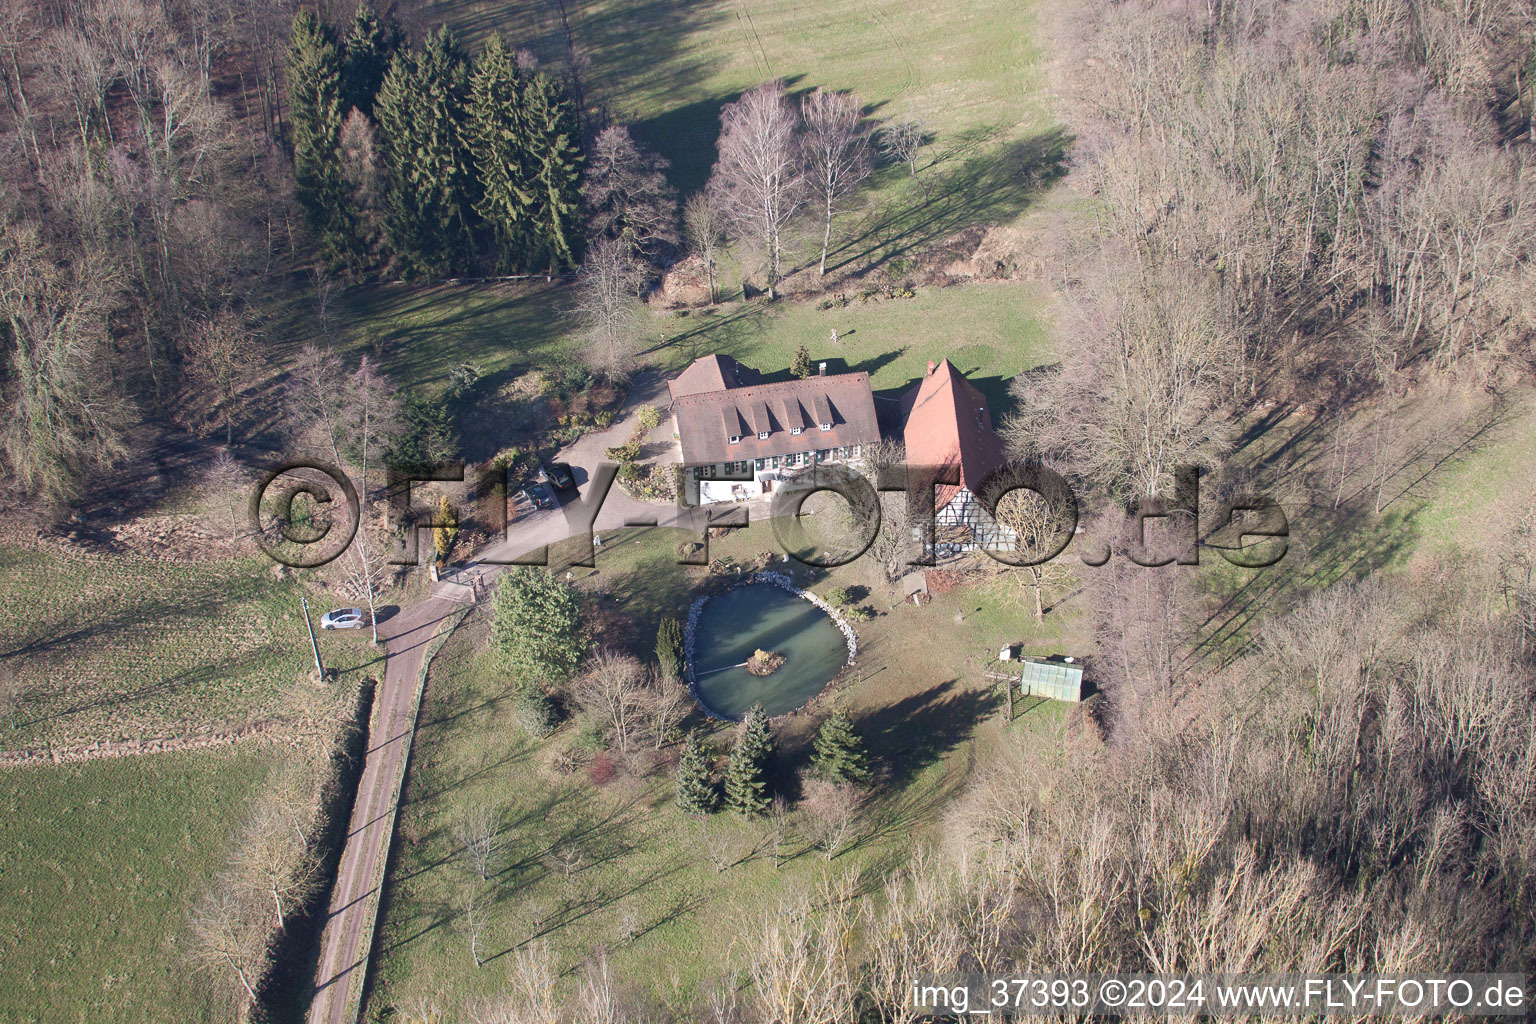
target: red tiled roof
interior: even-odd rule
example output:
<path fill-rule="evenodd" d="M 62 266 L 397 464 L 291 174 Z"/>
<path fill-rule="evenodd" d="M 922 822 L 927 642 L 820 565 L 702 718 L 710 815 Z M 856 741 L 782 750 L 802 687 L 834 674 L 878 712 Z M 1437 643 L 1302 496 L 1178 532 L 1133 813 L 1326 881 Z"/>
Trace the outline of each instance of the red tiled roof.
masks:
<path fill-rule="evenodd" d="M 1004 464 L 1006 457 L 1002 443 L 995 433 L 985 398 L 946 358 L 902 399 L 906 462 L 912 466 L 960 466 L 960 485 L 938 485 L 935 498 L 936 508 L 943 508 L 963 486 L 973 492 L 989 474 Z"/>
<path fill-rule="evenodd" d="M 670 395 L 674 401 L 684 396 L 749 386 L 761 383 L 761 374 L 728 356 L 714 354 L 694 360 L 678 377 L 668 383 Z"/>
<path fill-rule="evenodd" d="M 672 403 L 685 465 L 708 465 L 876 443 L 880 434 L 867 372 L 859 372 L 677 395 Z M 824 421 L 833 424 L 829 431 L 819 430 Z M 794 426 L 803 426 L 800 434 L 790 433 Z M 741 437 L 735 445 L 728 442 L 731 436 Z M 760 440 L 757 434 L 766 432 L 770 436 Z"/>

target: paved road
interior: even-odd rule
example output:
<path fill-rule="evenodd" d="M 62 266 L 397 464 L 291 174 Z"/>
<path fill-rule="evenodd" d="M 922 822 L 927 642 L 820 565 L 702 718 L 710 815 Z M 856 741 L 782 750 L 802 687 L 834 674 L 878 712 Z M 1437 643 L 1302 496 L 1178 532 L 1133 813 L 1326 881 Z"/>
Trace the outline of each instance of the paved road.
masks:
<path fill-rule="evenodd" d="M 314 995 L 307 1019 L 310 1024 L 347 1024 L 348 990 L 367 971 L 370 948 L 358 948 L 374 921 L 394 824 L 399 781 L 410 751 L 415 722 L 416 683 L 427 644 L 443 619 L 462 608 L 473 587 L 446 581 L 436 586 L 434 597 L 411 606 L 380 626 L 387 654 L 384 676 L 375 693 L 375 736 L 371 738 L 323 934 Z M 606 448 L 623 444 L 633 430 L 639 404 L 664 404 L 665 388 L 656 380 L 638 380 L 631 393 L 629 414 L 606 431 L 586 435 L 557 456 L 575 468 L 580 491 L 584 495 Z M 508 560 L 573 535 L 575 517 L 568 501 L 562 508 L 524 513 L 509 524 L 508 536 L 480 556 Z M 676 519 L 675 507 L 632 500 L 614 486 L 603 503 L 594 527 L 599 533 L 646 519 L 666 526 Z M 501 566 L 475 563 L 456 579 L 489 583 Z M 663 459 L 672 458 L 669 426 L 652 431 L 653 444 Z"/>
<path fill-rule="evenodd" d="M 408 755 L 413 728 L 415 685 L 426 645 L 444 618 L 463 607 L 450 600 L 435 598 L 417 603 L 380 625 L 381 639 L 385 640 L 387 655 L 384 679 L 375 692 L 375 731 L 370 742 L 324 932 L 315 993 L 308 1016 L 310 1024 L 345 1024 L 348 988 L 356 972 L 365 971 L 369 949 L 357 949 L 364 931 L 372 925 L 384 859 L 387 855 L 393 828 L 397 781 Z"/>

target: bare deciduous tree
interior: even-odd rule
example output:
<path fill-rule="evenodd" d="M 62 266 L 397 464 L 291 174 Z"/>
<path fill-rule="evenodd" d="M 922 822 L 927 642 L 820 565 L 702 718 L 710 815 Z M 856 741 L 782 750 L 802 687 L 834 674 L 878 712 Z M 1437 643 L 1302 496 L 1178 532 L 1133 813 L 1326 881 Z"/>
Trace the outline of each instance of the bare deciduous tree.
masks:
<path fill-rule="evenodd" d="M 286 930 L 286 908 L 290 909 L 300 906 L 314 891 L 318 883 L 315 866 L 304 843 L 290 826 L 290 821 L 278 802 L 269 799 L 258 802 L 237 838 L 235 853 L 235 869 L 238 876 L 255 891 L 272 900 L 279 931 Z"/>
<path fill-rule="evenodd" d="M 568 883 L 587 860 L 587 855 L 581 844 L 575 841 L 564 841 L 556 844 L 548 853 L 548 862 L 552 869 L 559 872 L 563 881 Z"/>
<path fill-rule="evenodd" d="M 773 856 L 775 871 L 782 867 L 784 851 L 791 834 L 791 820 L 792 810 L 787 799 L 782 794 L 776 794 L 770 803 L 768 811 L 768 844 Z"/>
<path fill-rule="evenodd" d="M 256 1001 L 254 985 L 258 980 L 266 943 L 261 916 L 247 890 L 227 876 L 215 880 L 196 905 L 191 917 L 191 943 L 188 954 L 199 968 L 216 973 L 230 972 L 240 985 L 249 1004 Z"/>
<path fill-rule="evenodd" d="M 572 694 L 580 706 L 605 724 L 612 732 L 619 750 L 626 754 L 645 723 L 651 699 L 645 668 L 635 658 L 603 648 L 589 660 L 585 670 L 572 684 Z"/>
<path fill-rule="evenodd" d="M 8 663 L 0 663 L 0 709 L 5 715 L 10 729 L 16 729 L 16 717 L 21 702 L 22 688 L 20 676 L 15 667 Z"/>
<path fill-rule="evenodd" d="M 598 134 L 588 156 L 582 190 L 583 198 L 589 210 L 589 227 L 593 236 L 615 239 L 627 246 L 633 255 L 654 255 L 659 245 L 677 243 L 677 196 L 665 178 L 668 161 L 640 147 L 626 126 L 611 126 Z"/>
<path fill-rule="evenodd" d="M 880 149 L 891 158 L 900 162 L 906 166 L 913 181 L 917 183 L 925 199 L 930 197 L 929 185 L 919 174 L 917 162 L 923 148 L 929 140 L 929 132 L 921 119 L 909 118 L 887 126 L 878 133 L 877 140 Z"/>
<path fill-rule="evenodd" d="M 358 445 L 362 480 L 360 491 L 360 526 L 371 521 L 370 454 L 376 454 L 398 428 L 399 405 L 393 385 L 373 364 L 369 356 L 363 355 L 357 370 L 346 380 L 342 395 L 341 415 L 353 433 L 351 440 Z M 378 624 L 375 599 L 385 571 L 381 566 L 381 551 L 367 528 L 360 528 L 347 552 L 353 567 L 348 574 L 349 582 L 366 598 L 373 644 L 378 644 Z"/>
<path fill-rule="evenodd" d="M 482 883 L 488 879 L 494 859 L 505 843 L 500 812 L 493 806 L 484 802 L 473 804 L 461 812 L 455 820 L 452 832 L 454 839 L 459 845 L 459 852 Z"/>
<path fill-rule="evenodd" d="M 251 384 L 260 361 L 259 342 L 242 317 L 232 311 L 224 311 L 198 323 L 192 330 L 188 350 L 190 361 L 187 372 L 190 378 L 210 391 L 216 399 L 223 418 L 226 445 L 233 444 L 233 424 L 240 397 Z"/>
<path fill-rule="evenodd" d="M 733 832 L 714 827 L 708 822 L 701 821 L 694 823 L 693 828 L 696 840 L 703 849 L 711 865 L 717 873 L 722 873 L 738 863 L 739 838 Z"/>
<path fill-rule="evenodd" d="M 581 359 L 591 371 L 610 380 L 624 381 L 633 369 L 643 330 L 642 308 L 637 296 L 645 278 L 642 268 L 623 242 L 603 237 L 592 244 L 578 274 L 575 305 L 570 311 L 580 328 L 582 341 Z"/>
<path fill-rule="evenodd" d="M 1168 486 L 1177 465 L 1212 466 L 1230 443 L 1233 429 L 1219 410 L 1235 360 L 1232 334 L 1215 301 L 1210 283 L 1196 271 L 1172 269 L 1124 279 L 1110 270 L 1094 278 L 1082 310 L 1084 332 L 1103 341 L 1073 350 L 1055 375 L 1019 377 L 1011 387 L 1023 411 L 1004 424 L 1003 434 L 1016 458 L 1060 458 L 1112 492 L 1158 497 Z"/>
<path fill-rule="evenodd" d="M 823 216 L 823 242 L 818 273 L 825 274 L 833 218 L 843 200 L 854 192 L 870 173 L 868 133 L 862 127 L 862 105 L 853 93 L 818 90 L 802 98 L 801 109 L 804 132 L 801 147 L 806 163 L 806 178 Z"/>
<path fill-rule="evenodd" d="M 683 681 L 654 668 L 647 675 L 647 691 L 644 710 L 653 742 L 653 749 L 660 750 L 669 742 L 678 727 L 687 717 L 691 709 L 692 700 Z"/>
<path fill-rule="evenodd" d="M 105 259 L 87 256 L 73 274 L 63 270 L 42 243 L 36 226 L 5 225 L 0 231 L 0 313 L 7 325 L 12 346 L 10 367 L 12 408 L 0 437 L 7 463 L 17 480 L 31 492 L 61 503 L 77 496 L 84 474 L 107 466 L 126 454 L 125 435 L 131 409 L 105 378 L 109 293 L 115 282 L 113 268 Z"/>
<path fill-rule="evenodd" d="M 722 129 L 718 144 L 718 156 L 709 185 L 735 236 L 757 245 L 766 262 L 769 298 L 774 298 L 783 267 L 783 230 L 806 199 L 806 191 L 795 118 L 782 81 L 775 80 L 748 91 L 736 102 L 725 106 L 721 112 Z"/>
<path fill-rule="evenodd" d="M 724 229 L 721 216 L 714 200 L 707 191 L 694 194 L 685 203 L 683 211 L 683 224 L 685 240 L 692 252 L 700 258 L 704 265 L 712 304 L 718 302 L 717 270 L 720 247 L 723 243 Z"/>
<path fill-rule="evenodd" d="M 493 901 L 493 894 L 489 887 L 473 883 L 465 885 L 460 895 L 459 908 L 461 913 L 460 922 L 469 941 L 469 949 L 474 967 L 478 969 L 484 962 L 482 957 L 481 944 L 488 922 L 489 911 Z"/>
<path fill-rule="evenodd" d="M 248 475 L 237 459 L 226 449 L 221 449 L 210 462 L 203 475 L 202 484 L 209 495 L 210 504 L 223 508 L 228 517 L 231 544 L 236 543 L 240 535 L 239 519 L 247 504 L 248 495 L 244 488 Z"/>
<path fill-rule="evenodd" d="M 366 247 L 376 245 L 380 234 L 382 219 L 381 202 L 384 172 L 379 158 L 375 126 L 369 117 L 354 108 L 348 114 L 343 123 L 340 138 L 340 162 L 342 175 L 352 190 L 352 207 L 356 216 L 356 232 Z"/>
<path fill-rule="evenodd" d="M 560 974 L 554 954 L 547 940 L 539 940 L 522 947 L 514 957 L 513 966 L 513 978 L 526 1003 L 531 1006 L 537 1006 L 548 999 Z"/>
<path fill-rule="evenodd" d="M 1008 557 L 1033 561 L 1047 554 L 1053 538 L 1061 527 L 1060 509 L 1055 508 L 1041 495 L 1032 491 L 1014 490 L 1002 496 L 996 507 L 994 517 L 998 525 L 1010 531 L 1017 540 Z M 996 561 L 989 556 L 984 556 L 975 563 L 999 584 L 1006 600 L 1026 589 L 1031 596 L 1035 621 L 1043 620 L 1045 612 L 1044 596 L 1047 591 L 1065 586 L 1074 578 L 1072 572 L 1058 558 L 1021 566 Z"/>
<path fill-rule="evenodd" d="M 841 852 L 856 834 L 864 804 L 865 794 L 861 788 L 849 782 L 834 782 L 812 776 L 802 778 L 802 795 L 801 807 L 806 828 L 826 859 L 831 860 Z"/>
<path fill-rule="evenodd" d="M 853 924 L 851 882 L 846 878 L 797 895 L 758 920 L 750 935 L 747 947 L 747 967 L 761 1018 L 788 1024 L 818 1024 L 825 1021 L 850 1019 L 856 994 L 855 967 L 851 945 L 847 939 Z"/>
<path fill-rule="evenodd" d="M 340 449 L 341 424 L 346 378 L 345 370 L 339 358 L 327 348 L 310 344 L 299 351 L 287 379 L 284 400 L 285 415 L 296 440 L 312 433 L 318 436 L 318 443 L 337 466 L 343 465 Z"/>

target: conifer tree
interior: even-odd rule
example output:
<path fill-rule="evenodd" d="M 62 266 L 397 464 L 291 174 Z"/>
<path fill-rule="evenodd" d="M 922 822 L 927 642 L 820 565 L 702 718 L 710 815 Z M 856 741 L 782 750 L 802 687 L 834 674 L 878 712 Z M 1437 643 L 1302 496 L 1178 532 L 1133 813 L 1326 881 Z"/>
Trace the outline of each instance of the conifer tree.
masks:
<path fill-rule="evenodd" d="M 293 20 L 287 76 L 297 198 L 325 259 L 332 264 L 353 262 L 356 250 L 348 187 L 341 168 L 341 136 L 344 113 L 341 97 L 341 56 L 328 28 L 309 11 L 301 11 Z"/>
<path fill-rule="evenodd" d="M 583 159 L 579 144 L 579 126 L 574 107 L 557 81 L 540 71 L 528 78 L 524 93 L 529 129 L 531 168 L 533 173 L 530 266 L 544 266 L 551 273 L 574 266 L 580 239 L 580 176 Z"/>
<path fill-rule="evenodd" d="M 524 81 L 512 56 L 499 35 L 493 35 L 476 61 L 470 85 L 467 138 L 479 185 L 479 197 L 475 210 L 493 232 L 497 268 L 504 271 L 526 265 L 524 255 L 528 246 L 535 193 L 533 175 L 530 130 L 523 103 Z"/>
<path fill-rule="evenodd" d="M 719 794 L 710 778 L 709 766 L 701 742 L 696 733 L 691 731 L 686 738 L 680 757 L 675 777 L 675 800 L 679 809 L 687 813 L 701 816 L 714 812 L 719 805 Z"/>
<path fill-rule="evenodd" d="M 451 32 L 444 27 L 430 34 L 420 56 L 397 52 L 374 103 L 387 163 L 387 183 L 384 216 L 386 233 L 393 251 L 406 275 L 418 277 L 442 276 L 456 272 L 468 262 L 471 248 L 473 181 L 463 140 L 463 120 L 468 81 L 464 62 Z"/>
<path fill-rule="evenodd" d="M 342 97 L 344 110 L 355 108 L 372 116 L 375 98 L 394 52 L 399 48 L 403 40 L 403 30 L 392 14 L 383 24 L 374 10 L 363 2 L 356 10 L 352 26 L 345 42 L 342 69 Z"/>
<path fill-rule="evenodd" d="M 676 677 L 680 675 L 684 666 L 684 641 L 682 627 L 676 618 L 668 616 L 663 618 L 658 625 L 656 644 L 656 659 L 663 674 L 669 677 Z"/>
<path fill-rule="evenodd" d="M 752 816 L 762 813 L 769 805 L 767 772 L 774 753 L 773 739 L 766 712 L 761 704 L 754 704 L 742 721 L 737 741 L 728 760 L 725 779 L 725 795 L 727 807 L 745 816 Z"/>
<path fill-rule="evenodd" d="M 380 149 L 385 171 L 383 206 L 383 226 L 389 248 L 404 263 L 409 260 L 405 253 L 416 251 L 420 198 L 411 181 L 411 171 L 415 141 L 417 79 L 416 60 L 412 53 L 403 49 L 393 57 L 375 99 L 375 116 L 378 122 Z"/>
<path fill-rule="evenodd" d="M 440 498 L 437 520 L 439 525 L 434 528 L 434 546 L 439 562 L 446 561 L 458 534 L 458 512 L 444 493 Z"/>
<path fill-rule="evenodd" d="M 808 349 L 802 343 L 794 354 L 790 370 L 793 376 L 802 379 L 809 377 L 812 372 L 812 364 Z"/>
<path fill-rule="evenodd" d="M 851 718 L 844 710 L 838 710 L 822 723 L 815 740 L 811 768 L 815 775 L 832 782 L 847 782 L 862 785 L 870 781 L 872 773 L 861 739 L 854 730 Z"/>

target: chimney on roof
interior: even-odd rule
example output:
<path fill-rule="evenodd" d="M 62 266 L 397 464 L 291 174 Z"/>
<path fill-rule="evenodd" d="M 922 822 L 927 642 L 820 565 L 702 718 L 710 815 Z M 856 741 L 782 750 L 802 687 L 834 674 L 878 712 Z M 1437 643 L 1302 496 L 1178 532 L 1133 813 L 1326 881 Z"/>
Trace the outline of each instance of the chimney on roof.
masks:
<path fill-rule="evenodd" d="M 936 363 L 930 359 L 927 364 L 926 374 L 929 375 L 933 374 L 936 369 Z"/>
<path fill-rule="evenodd" d="M 818 368 L 818 376 L 826 376 L 827 365 L 827 361 L 820 361 Z"/>

